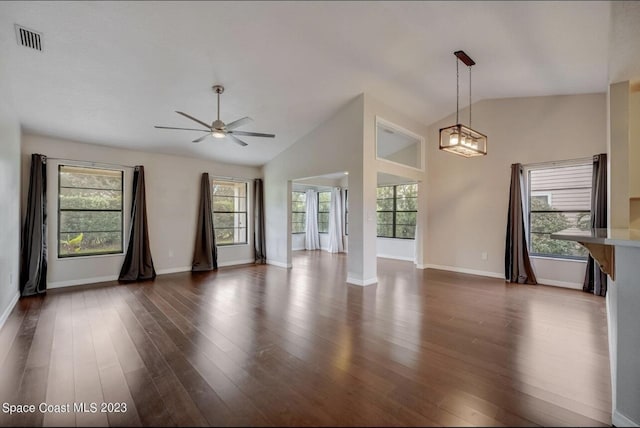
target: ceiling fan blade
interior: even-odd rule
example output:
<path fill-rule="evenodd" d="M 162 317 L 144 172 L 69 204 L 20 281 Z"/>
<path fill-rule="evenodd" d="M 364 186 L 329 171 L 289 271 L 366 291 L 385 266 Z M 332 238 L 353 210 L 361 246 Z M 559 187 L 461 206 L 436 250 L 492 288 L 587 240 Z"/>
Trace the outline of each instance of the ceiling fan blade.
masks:
<path fill-rule="evenodd" d="M 211 126 L 208 124 L 185 113 L 183 112 L 177 111 L 175 112 L 194 121 L 204 126 L 208 129 L 211 130 Z"/>
<path fill-rule="evenodd" d="M 241 140 L 231 134 L 227 133 L 227 136 L 231 138 L 233 141 L 242 146 L 247 146 L 248 144 Z"/>
<path fill-rule="evenodd" d="M 202 141 L 210 135 L 209 133 L 206 134 L 192 141 L 194 143 L 198 143 Z"/>
<path fill-rule="evenodd" d="M 210 132 L 210 130 L 206 129 L 185 128 L 174 127 L 160 126 L 159 126 L 153 126 L 156 128 L 160 129 L 179 130 L 186 130 L 195 131 L 206 132 Z"/>
<path fill-rule="evenodd" d="M 253 121 L 254 120 L 249 117 L 244 117 L 242 118 L 237 120 L 230 123 L 226 125 L 226 129 L 231 130 L 232 130 L 246 124 L 253 122 Z"/>
<path fill-rule="evenodd" d="M 262 137 L 273 138 L 276 136 L 273 134 L 269 134 L 252 132 L 240 131 L 228 131 L 228 133 L 234 134 L 236 135 L 247 136 Z"/>

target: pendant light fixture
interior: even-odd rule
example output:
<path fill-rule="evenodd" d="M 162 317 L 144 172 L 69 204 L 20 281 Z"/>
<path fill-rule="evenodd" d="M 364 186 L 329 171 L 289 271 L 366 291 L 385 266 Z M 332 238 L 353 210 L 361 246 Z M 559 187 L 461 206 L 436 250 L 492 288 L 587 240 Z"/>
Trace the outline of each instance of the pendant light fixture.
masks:
<path fill-rule="evenodd" d="M 456 125 L 440 129 L 440 138 L 439 149 L 447 151 L 465 157 L 483 156 L 487 154 L 487 136 L 471 128 L 471 67 L 476 63 L 463 51 L 457 51 L 453 53 L 457 57 L 456 62 Z M 462 125 L 459 120 L 459 60 L 468 66 L 469 74 L 469 126 Z"/>

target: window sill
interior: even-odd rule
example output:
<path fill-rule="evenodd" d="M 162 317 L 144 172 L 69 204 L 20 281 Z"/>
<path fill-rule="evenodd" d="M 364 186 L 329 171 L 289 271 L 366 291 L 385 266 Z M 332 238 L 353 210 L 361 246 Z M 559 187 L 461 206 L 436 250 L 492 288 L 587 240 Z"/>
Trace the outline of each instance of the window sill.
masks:
<path fill-rule="evenodd" d="M 397 238 L 389 237 L 378 236 L 375 238 L 379 239 L 392 240 L 413 241 L 415 240 L 415 238 L 405 238 L 395 237 Z"/>
<path fill-rule="evenodd" d="M 122 252 L 121 253 L 103 254 L 97 254 L 93 255 L 89 254 L 80 256 L 71 256 L 63 257 L 57 256 L 57 260 L 60 261 L 74 260 L 92 258 L 116 257 L 124 257 L 126 253 Z"/>
<path fill-rule="evenodd" d="M 249 243 L 236 243 L 232 244 L 216 244 L 216 247 L 221 248 L 230 247 L 234 247 L 249 246 Z"/>
<path fill-rule="evenodd" d="M 587 259 L 576 259 L 560 257 L 540 256 L 531 255 L 530 258 L 535 259 L 548 260 L 566 262 L 573 262 L 586 264 L 587 263 Z"/>

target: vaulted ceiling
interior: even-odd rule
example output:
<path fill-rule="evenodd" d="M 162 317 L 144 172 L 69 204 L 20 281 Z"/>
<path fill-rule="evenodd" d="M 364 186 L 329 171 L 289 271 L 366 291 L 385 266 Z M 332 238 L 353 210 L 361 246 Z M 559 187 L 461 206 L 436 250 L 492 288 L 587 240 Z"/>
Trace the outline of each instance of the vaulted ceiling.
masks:
<path fill-rule="evenodd" d="M 366 92 L 427 125 L 455 111 L 455 50 L 463 49 L 478 63 L 473 68 L 473 99 L 606 92 L 609 19 L 609 2 L 396 2 L 356 2 L 0 2 L 0 71 L 11 83 L 16 108 L 25 131 L 97 144 L 206 158 L 246 165 L 262 165 L 324 121 L 355 95 Z M 199 144 L 190 143 L 199 133 L 153 129 L 154 124 L 190 127 L 194 124 L 173 112 L 178 109 L 210 123 L 216 116 L 216 98 L 210 87 L 218 82 L 227 88 L 222 96 L 221 117 L 226 122 L 250 115 L 255 121 L 242 130 L 275 133 L 275 140 L 246 137 L 249 147 L 241 147 L 229 141 L 209 139 Z M 43 33 L 42 53 L 17 45 L 14 23 Z M 466 94 L 468 84 L 464 73 L 461 90 Z"/>

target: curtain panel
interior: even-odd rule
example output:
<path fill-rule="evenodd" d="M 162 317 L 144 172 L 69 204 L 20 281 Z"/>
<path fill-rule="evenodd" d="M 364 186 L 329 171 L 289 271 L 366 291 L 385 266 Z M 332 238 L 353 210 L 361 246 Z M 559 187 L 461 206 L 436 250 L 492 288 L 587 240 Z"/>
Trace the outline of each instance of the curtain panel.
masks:
<path fill-rule="evenodd" d="M 318 199 L 317 192 L 309 188 L 306 192 L 305 241 L 305 250 L 315 250 L 320 249 L 320 243 L 318 227 Z"/>
<path fill-rule="evenodd" d="M 523 210 L 522 164 L 512 164 L 511 169 L 511 176 L 509 200 L 506 235 L 505 256 L 505 279 L 513 283 L 537 284 L 537 280 L 529 256 Z"/>
<path fill-rule="evenodd" d="M 47 230 L 46 189 L 47 185 L 46 178 L 46 156 L 39 154 L 32 154 L 31 161 L 27 205 L 21 243 L 20 266 L 20 296 L 30 296 L 46 292 L 47 284 L 46 280 L 47 272 Z"/>
<path fill-rule="evenodd" d="M 197 225 L 192 264 L 192 272 L 203 271 L 210 271 L 218 268 L 217 257 L 217 249 L 215 237 L 215 231 L 213 223 L 213 218 L 210 181 L 208 172 L 201 175 L 200 192 Z"/>
<path fill-rule="evenodd" d="M 593 157 L 592 195 L 591 202 L 591 228 L 607 228 L 607 154 L 600 154 Z M 601 296 L 606 296 L 607 288 L 607 276 L 600 268 L 599 264 L 589 254 L 583 289 L 586 292 Z"/>
<path fill-rule="evenodd" d="M 151 280 L 155 278 L 156 274 L 154 267 L 150 249 L 146 205 L 145 183 L 144 166 L 136 166 L 134 169 L 133 180 L 133 188 L 130 231 L 128 247 L 118 280 L 123 281 L 132 281 Z"/>
<path fill-rule="evenodd" d="M 254 179 L 254 203 L 253 207 L 254 211 L 254 259 L 256 264 L 265 264 L 267 260 L 266 253 L 265 225 L 264 206 L 264 196 L 263 179 Z"/>

